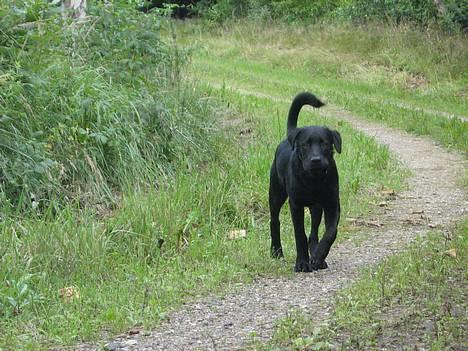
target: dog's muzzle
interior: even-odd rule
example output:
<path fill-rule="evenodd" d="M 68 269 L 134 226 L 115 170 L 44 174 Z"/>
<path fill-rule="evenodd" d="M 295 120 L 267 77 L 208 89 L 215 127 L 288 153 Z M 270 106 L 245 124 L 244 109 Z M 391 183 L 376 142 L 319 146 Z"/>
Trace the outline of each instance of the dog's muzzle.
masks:
<path fill-rule="evenodd" d="M 304 169 L 313 174 L 319 175 L 320 174 L 326 174 L 328 171 L 328 162 L 321 157 L 320 156 L 316 156 L 309 159 L 308 162 L 304 163 Z"/>

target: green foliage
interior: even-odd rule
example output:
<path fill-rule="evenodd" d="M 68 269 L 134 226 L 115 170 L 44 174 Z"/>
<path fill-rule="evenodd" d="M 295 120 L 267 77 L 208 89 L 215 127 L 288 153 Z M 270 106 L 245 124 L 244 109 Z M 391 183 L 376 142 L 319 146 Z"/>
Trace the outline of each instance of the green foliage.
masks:
<path fill-rule="evenodd" d="M 334 16 L 345 19 L 349 19 L 355 22 L 382 21 L 395 23 L 410 22 L 426 27 L 437 22 L 449 29 L 466 28 L 468 24 L 467 20 L 468 16 L 468 6 L 465 1 L 457 0 L 442 1 L 446 9 L 446 13 L 440 13 L 433 0 L 366 0 L 355 0 L 349 2 L 347 5 L 340 8 L 335 11 Z"/>
<path fill-rule="evenodd" d="M 242 17 L 246 15 L 250 4 L 249 0 L 201 0 L 196 6 L 196 12 L 202 16 L 210 20 L 217 22 L 222 22 L 229 18 Z"/>
<path fill-rule="evenodd" d="M 335 0 L 329 1 L 323 0 L 313 1 L 291 0 L 244 0 L 240 1 L 224 0 L 208 0 L 201 2 L 199 12 L 208 18 L 217 21 L 223 21 L 230 18 L 245 16 L 268 19 L 281 19 L 289 22 L 294 21 L 319 22 L 332 18 L 361 23 L 372 21 L 381 21 L 393 23 L 408 22 L 423 26 L 427 26 L 437 23 L 450 30 L 456 30 L 468 27 L 468 6 L 465 1 L 459 0 L 444 1 L 445 12 L 439 11 L 432 0 Z"/>
<path fill-rule="evenodd" d="M 56 8 L 37 0 L 21 6 L 2 2 L 0 9 L 0 50 L 2 54 L 0 64 L 0 193 L 2 198 L 14 205 L 27 206 L 32 195 L 41 206 L 47 207 L 48 200 L 55 197 L 75 197 L 79 191 L 87 194 L 88 201 L 101 201 L 109 197 L 113 190 L 153 183 L 156 178 L 169 172 L 175 159 L 182 160 L 194 151 L 207 151 L 206 122 L 210 115 L 206 103 L 201 102 L 190 87 L 180 84 L 186 53 L 160 39 L 161 18 L 154 16 L 146 16 L 134 10 L 132 6 L 96 6 L 88 8 L 90 17 L 86 23 L 69 23 L 56 13 Z M 30 25 L 22 25 L 29 20 L 37 21 Z"/>
<path fill-rule="evenodd" d="M 335 9 L 344 0 L 338 0 L 328 1 L 324 0 L 307 2 L 295 0 L 244 0 L 240 1 L 226 0 L 217 0 L 219 1 L 206 0 L 199 3 L 198 8 L 200 14 L 212 20 L 220 22 L 230 18 L 247 16 L 255 18 L 281 18 L 288 21 L 305 20 L 309 20 L 316 19 Z"/>
<path fill-rule="evenodd" d="M 282 0 L 267 1 L 265 0 L 257 0 L 264 6 L 268 6 L 270 7 L 273 18 L 282 18 L 288 21 L 304 20 L 315 21 L 325 16 L 339 6 L 344 0 L 336 0 L 328 1 L 326 0 L 312 1 Z"/>
<path fill-rule="evenodd" d="M 437 14 L 437 10 L 432 0 L 419 0 L 415 1 L 409 0 L 379 0 L 375 1 L 369 0 L 355 0 L 336 11 L 335 16 L 348 18 L 354 21 L 363 22 L 372 20 L 377 21 L 392 21 L 398 23 L 411 21 L 419 24 L 426 25 L 435 18 Z"/>
<path fill-rule="evenodd" d="M 2 281 L 2 285 L 0 287 L 0 317 L 7 318 L 11 318 L 21 313 L 25 310 L 32 308 L 34 304 L 39 305 L 45 301 L 44 296 L 32 290 L 32 274 L 26 274 L 19 277 L 18 280 L 8 278 Z"/>
<path fill-rule="evenodd" d="M 447 12 L 444 19 L 449 26 L 454 23 L 457 24 L 465 31 L 468 27 L 468 4 L 466 1 L 454 0 L 447 0 L 446 2 Z"/>

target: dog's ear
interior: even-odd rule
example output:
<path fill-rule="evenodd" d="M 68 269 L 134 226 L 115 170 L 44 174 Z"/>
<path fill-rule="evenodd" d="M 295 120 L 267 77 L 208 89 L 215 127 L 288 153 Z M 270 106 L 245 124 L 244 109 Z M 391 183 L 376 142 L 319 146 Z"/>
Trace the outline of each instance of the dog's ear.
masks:
<path fill-rule="evenodd" d="M 290 144 L 292 149 L 294 150 L 295 148 L 296 140 L 302 131 L 302 128 L 295 128 L 289 132 L 287 137 L 288 141 Z"/>
<path fill-rule="evenodd" d="M 333 144 L 335 148 L 338 153 L 341 153 L 342 147 L 342 141 L 341 136 L 339 132 L 335 130 L 333 130 L 331 131 L 332 135 Z"/>

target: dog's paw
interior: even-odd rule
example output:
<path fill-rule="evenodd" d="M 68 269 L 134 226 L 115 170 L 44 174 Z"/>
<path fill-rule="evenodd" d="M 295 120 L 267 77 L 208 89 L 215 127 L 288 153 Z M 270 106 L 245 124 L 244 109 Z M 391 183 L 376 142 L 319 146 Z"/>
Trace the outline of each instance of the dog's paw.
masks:
<path fill-rule="evenodd" d="M 298 260 L 295 265 L 294 270 L 296 272 L 311 272 L 311 268 L 309 262 L 306 260 Z"/>
<path fill-rule="evenodd" d="M 314 260 L 312 260 L 311 265 L 311 269 L 314 270 L 318 270 L 327 269 L 328 267 L 328 263 L 327 265 L 326 261 L 318 262 Z"/>
<path fill-rule="evenodd" d="M 271 248 L 271 257 L 274 258 L 279 259 L 284 257 L 282 249 L 282 247 L 278 247 L 280 248 Z"/>

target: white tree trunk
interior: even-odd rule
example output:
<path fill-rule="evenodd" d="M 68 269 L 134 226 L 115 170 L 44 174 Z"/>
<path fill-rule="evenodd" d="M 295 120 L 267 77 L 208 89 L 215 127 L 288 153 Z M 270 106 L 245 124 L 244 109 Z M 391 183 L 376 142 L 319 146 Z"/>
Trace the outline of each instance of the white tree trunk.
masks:
<path fill-rule="evenodd" d="M 439 17 L 440 16 L 445 16 L 447 12 L 447 9 L 445 5 L 443 0 L 433 0 L 434 3 L 437 9 Z"/>
<path fill-rule="evenodd" d="M 63 0 L 63 4 L 64 12 L 65 15 L 71 15 L 73 18 L 82 19 L 86 17 L 86 0 Z"/>

